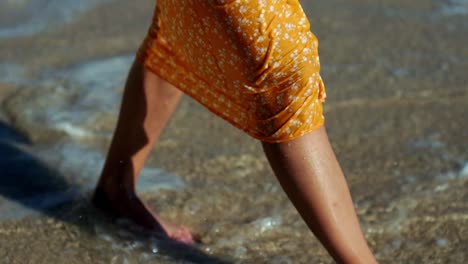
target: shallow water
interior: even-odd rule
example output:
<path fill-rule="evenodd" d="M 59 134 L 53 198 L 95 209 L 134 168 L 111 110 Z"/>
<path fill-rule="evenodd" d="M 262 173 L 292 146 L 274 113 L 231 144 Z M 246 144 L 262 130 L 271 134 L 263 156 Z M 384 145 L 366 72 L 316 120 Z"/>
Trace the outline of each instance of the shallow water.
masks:
<path fill-rule="evenodd" d="M 80 1 L 66 0 L 4 0 L 0 5 L 0 38 L 24 37 L 40 33 L 47 30 L 52 30 L 64 23 L 70 23 L 78 16 L 90 10 L 103 3 L 110 2 L 109 0 L 84 0 Z"/>
<path fill-rule="evenodd" d="M 0 4 L 0 258 L 11 263 L 332 263 L 326 252 L 310 234 L 274 179 L 259 145 L 189 99 L 185 98 L 161 139 L 138 183 L 139 193 L 165 218 L 189 226 L 201 241 L 195 248 L 188 248 L 152 237 L 124 221 L 112 221 L 88 205 L 89 194 L 98 177 L 114 126 L 126 73 L 133 58 L 133 54 L 146 31 L 152 10 L 151 1 L 102 0 L 98 1 L 6 0 Z M 468 236 L 468 129 L 468 92 L 466 87 L 468 66 L 468 0 L 438 1 L 429 0 L 405 1 L 332 0 L 328 1 L 301 1 L 320 42 L 322 72 L 327 88 L 326 118 L 331 140 L 346 173 L 366 237 L 381 263 L 466 263 Z"/>
<path fill-rule="evenodd" d="M 443 15 L 464 15 L 468 14 L 468 1 L 464 0 L 451 0 L 449 1 L 445 1 L 444 0 L 445 4 L 439 11 L 439 13 Z"/>

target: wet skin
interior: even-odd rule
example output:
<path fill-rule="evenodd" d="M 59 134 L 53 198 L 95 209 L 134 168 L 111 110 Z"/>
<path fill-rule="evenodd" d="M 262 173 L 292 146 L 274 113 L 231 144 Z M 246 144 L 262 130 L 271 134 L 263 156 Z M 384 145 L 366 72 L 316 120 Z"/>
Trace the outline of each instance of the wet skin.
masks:
<path fill-rule="evenodd" d="M 194 243 L 194 239 L 188 228 L 167 222 L 161 219 L 137 196 L 135 188 L 137 179 L 149 154 L 181 98 L 181 92 L 149 71 L 137 59 L 131 68 L 126 85 L 118 122 L 101 177 L 93 197 L 93 203 L 99 208 L 120 217 L 124 217 L 160 236 L 165 237 L 189 244 Z M 312 231 L 338 263 L 376 263 L 360 228 L 345 178 L 328 139 L 326 131 L 323 127 L 301 137 L 284 143 L 262 143 L 266 155 L 275 174 L 286 193 Z"/>

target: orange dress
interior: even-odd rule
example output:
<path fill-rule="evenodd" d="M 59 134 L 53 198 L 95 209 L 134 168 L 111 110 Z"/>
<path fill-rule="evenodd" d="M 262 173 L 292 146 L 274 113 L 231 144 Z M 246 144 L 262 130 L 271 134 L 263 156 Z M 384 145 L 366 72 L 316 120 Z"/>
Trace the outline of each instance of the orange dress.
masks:
<path fill-rule="evenodd" d="M 216 114 L 253 137 L 266 142 L 282 142 L 299 137 L 323 125 L 322 104 L 325 98 L 325 89 L 319 73 L 318 41 L 310 29 L 310 24 L 297 0 L 158 0 L 152 24 L 138 55 L 146 67 L 196 100 Z"/>

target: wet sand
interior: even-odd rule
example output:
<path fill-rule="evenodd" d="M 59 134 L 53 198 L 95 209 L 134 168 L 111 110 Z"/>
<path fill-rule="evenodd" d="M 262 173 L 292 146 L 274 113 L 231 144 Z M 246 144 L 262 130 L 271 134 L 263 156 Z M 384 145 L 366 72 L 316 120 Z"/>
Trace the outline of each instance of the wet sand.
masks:
<path fill-rule="evenodd" d="M 0 38 L 0 259 L 12 263 L 333 263 L 326 252 L 309 232 L 275 180 L 258 143 L 207 111 L 189 98 L 184 99 L 150 158 L 140 191 L 149 204 L 165 218 L 188 226 L 200 237 L 201 243 L 193 250 L 153 238 L 122 221 L 112 221 L 88 206 L 89 193 L 97 178 L 114 126 L 125 73 L 151 19 L 152 2 L 114 0 L 84 11 L 67 24 L 55 24 L 39 35 Z M 464 1 L 404 1 L 331 0 L 327 1 L 301 1 L 320 42 L 322 72 L 328 95 L 325 111 L 327 129 L 350 185 L 357 210 L 367 238 L 380 263 L 466 263 L 468 238 L 468 74 L 468 3 Z"/>

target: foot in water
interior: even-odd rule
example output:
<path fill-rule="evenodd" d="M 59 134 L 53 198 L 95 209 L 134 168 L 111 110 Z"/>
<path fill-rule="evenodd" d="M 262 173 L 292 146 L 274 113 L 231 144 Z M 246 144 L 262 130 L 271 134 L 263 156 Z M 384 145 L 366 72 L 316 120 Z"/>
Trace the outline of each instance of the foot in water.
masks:
<path fill-rule="evenodd" d="M 147 207 L 134 192 L 124 192 L 106 191 L 101 187 L 97 187 L 92 198 L 92 203 L 98 208 L 117 217 L 127 218 L 139 226 L 154 232 L 156 235 L 172 239 L 179 242 L 187 244 L 193 244 L 194 242 L 193 236 L 187 228 L 183 226 L 179 226 L 162 220 Z"/>

